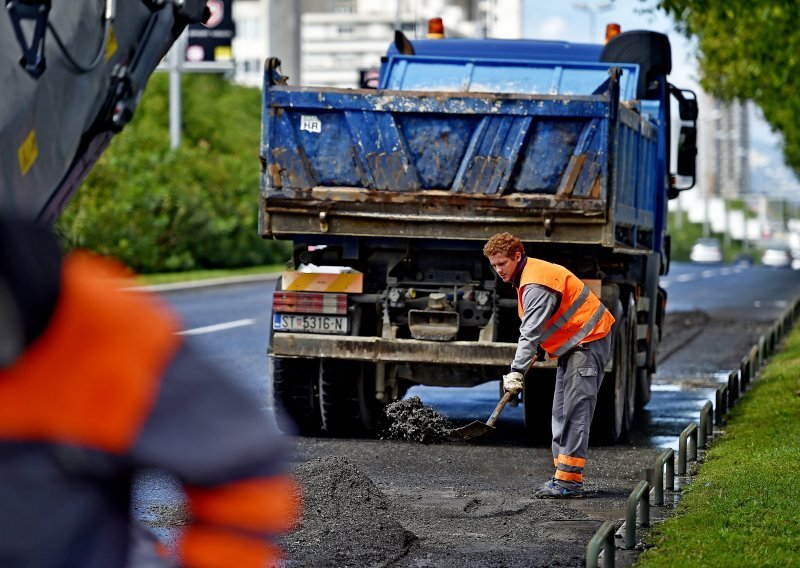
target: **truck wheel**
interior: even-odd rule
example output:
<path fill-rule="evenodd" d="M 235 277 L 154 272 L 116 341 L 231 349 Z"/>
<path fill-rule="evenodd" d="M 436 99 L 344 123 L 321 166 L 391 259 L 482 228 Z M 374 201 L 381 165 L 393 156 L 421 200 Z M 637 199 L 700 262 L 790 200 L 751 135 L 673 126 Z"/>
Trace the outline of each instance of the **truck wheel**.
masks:
<path fill-rule="evenodd" d="M 523 387 L 523 415 L 527 438 L 529 443 L 536 446 L 550 446 L 552 439 L 552 410 L 555 387 L 555 373 L 553 369 L 540 369 L 532 367 L 525 376 Z"/>
<path fill-rule="evenodd" d="M 636 374 L 637 366 L 636 362 L 637 344 L 637 322 L 636 301 L 633 294 L 629 294 L 625 319 L 627 354 L 625 359 L 626 365 L 626 374 L 627 396 L 625 411 L 625 432 L 631 432 L 636 417 L 637 403 L 637 387 Z"/>
<path fill-rule="evenodd" d="M 323 359 L 319 375 L 319 394 L 322 429 L 326 434 L 334 436 L 370 436 L 376 433 L 383 405 L 375 398 L 375 387 L 374 374 L 368 373 L 368 365 L 360 362 Z"/>
<path fill-rule="evenodd" d="M 628 347 L 626 321 L 623 315 L 621 303 L 617 300 L 614 311 L 616 321 L 612 329 L 613 337 L 613 362 L 612 369 L 606 372 L 600 389 L 590 432 L 590 443 L 594 445 L 612 445 L 620 441 L 625 432 L 625 417 L 626 409 L 629 351 Z"/>
<path fill-rule="evenodd" d="M 636 379 L 637 396 L 636 400 L 637 406 L 637 410 L 643 410 L 651 398 L 651 392 L 652 374 L 645 368 L 637 368 Z"/>
<path fill-rule="evenodd" d="M 272 395 L 278 426 L 284 433 L 304 435 L 314 435 L 318 433 L 321 426 L 321 422 L 317 392 L 317 382 L 319 363 L 316 359 L 297 359 L 269 356 L 270 374 L 272 381 Z"/>

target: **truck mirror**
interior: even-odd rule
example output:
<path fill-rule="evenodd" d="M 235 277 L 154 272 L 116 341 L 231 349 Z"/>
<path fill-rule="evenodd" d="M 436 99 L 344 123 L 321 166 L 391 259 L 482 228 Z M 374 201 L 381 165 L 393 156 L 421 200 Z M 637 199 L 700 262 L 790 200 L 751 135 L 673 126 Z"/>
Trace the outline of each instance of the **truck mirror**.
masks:
<path fill-rule="evenodd" d="M 403 55 L 415 55 L 415 51 L 411 42 L 405 35 L 401 30 L 395 30 L 395 41 L 394 39 L 395 46 L 399 53 Z"/>
<path fill-rule="evenodd" d="M 685 125 L 681 127 L 678 143 L 677 166 L 677 171 L 678 175 L 695 178 L 696 173 L 696 164 L 697 146 L 696 142 L 697 134 L 696 127 Z"/>
<path fill-rule="evenodd" d="M 679 113 L 681 120 L 688 121 L 695 121 L 698 116 L 698 107 L 696 99 L 687 99 L 685 98 L 679 101 Z"/>
<path fill-rule="evenodd" d="M 671 94 L 677 101 L 679 105 L 679 114 L 682 121 L 689 121 L 693 122 L 697 120 L 698 114 L 698 106 L 696 94 L 692 91 L 688 89 L 681 89 L 669 83 L 669 89 Z"/>

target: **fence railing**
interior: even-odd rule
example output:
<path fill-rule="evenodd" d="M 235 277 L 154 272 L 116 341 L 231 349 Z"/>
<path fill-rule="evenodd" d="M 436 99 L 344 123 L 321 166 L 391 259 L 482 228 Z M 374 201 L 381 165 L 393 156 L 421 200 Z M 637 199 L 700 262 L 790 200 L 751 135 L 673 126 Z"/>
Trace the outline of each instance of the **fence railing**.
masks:
<path fill-rule="evenodd" d="M 644 480 L 640 481 L 630 495 L 627 501 L 623 548 L 630 549 L 636 547 L 637 509 L 641 526 L 649 526 L 650 512 L 650 493 L 652 489 L 654 506 L 664 506 L 665 476 L 667 490 L 675 491 L 674 481 L 675 475 L 687 475 L 687 463 L 698 459 L 698 447 L 704 449 L 714 440 L 714 425 L 720 427 L 725 424 L 730 411 L 756 377 L 757 372 L 777 349 L 780 343 L 791 330 L 800 314 L 800 299 L 798 299 L 752 347 L 741 360 L 738 368 L 731 371 L 728 376 L 727 384 L 719 386 L 716 390 L 714 403 L 708 401 L 701 407 L 698 423 L 689 423 L 680 434 L 676 469 L 675 464 L 675 452 L 671 449 L 662 450 L 655 462 L 653 485 Z M 605 521 L 591 539 L 587 547 L 586 567 L 596 568 L 601 550 L 605 568 L 614 568 L 616 549 L 612 521 Z"/>

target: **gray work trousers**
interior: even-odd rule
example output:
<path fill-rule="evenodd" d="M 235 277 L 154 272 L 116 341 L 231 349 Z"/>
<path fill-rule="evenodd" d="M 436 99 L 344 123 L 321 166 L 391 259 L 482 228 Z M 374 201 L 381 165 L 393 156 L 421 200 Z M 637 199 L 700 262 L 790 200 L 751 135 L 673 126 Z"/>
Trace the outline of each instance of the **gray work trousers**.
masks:
<path fill-rule="evenodd" d="M 609 333 L 604 338 L 579 345 L 558 359 L 554 400 L 552 410 L 552 450 L 556 471 L 555 478 L 566 484 L 583 484 L 583 470 L 587 459 L 590 427 L 597 401 L 597 395 L 603 379 L 605 365 L 611 353 L 612 339 L 613 334 Z"/>

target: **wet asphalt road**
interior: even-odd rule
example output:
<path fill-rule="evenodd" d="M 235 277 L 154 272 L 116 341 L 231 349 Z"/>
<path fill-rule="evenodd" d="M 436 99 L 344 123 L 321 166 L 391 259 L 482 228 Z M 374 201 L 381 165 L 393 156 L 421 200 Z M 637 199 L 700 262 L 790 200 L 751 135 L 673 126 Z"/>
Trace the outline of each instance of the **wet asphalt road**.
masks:
<path fill-rule="evenodd" d="M 697 420 L 698 411 L 747 350 L 800 292 L 800 272 L 753 267 L 707 266 L 675 263 L 663 283 L 669 294 L 668 313 L 703 311 L 709 316 L 700 334 L 689 335 L 662 361 L 654 381 L 653 397 L 638 425 L 638 433 L 629 443 L 613 448 L 594 448 L 588 475 L 595 477 L 595 489 L 611 498 L 601 501 L 584 500 L 584 505 L 572 509 L 575 523 L 585 523 L 587 535 L 570 533 L 558 544 L 572 550 L 575 539 L 583 545 L 599 524 L 594 516 L 622 517 L 625 486 L 632 488 L 643 465 L 651 462 L 657 447 L 677 447 L 677 436 L 687 423 Z M 500 438 L 466 453 L 461 447 L 439 447 L 434 453 L 425 448 L 402 446 L 402 459 L 394 442 L 365 440 L 294 439 L 296 462 L 327 455 L 349 455 L 391 499 L 405 502 L 409 493 L 423 492 L 424 502 L 398 513 L 402 522 L 419 536 L 422 543 L 403 565 L 425 565 L 409 559 L 437 558 L 464 540 L 454 527 L 452 543 L 443 535 L 437 525 L 454 518 L 450 508 L 462 499 L 477 499 L 496 514 L 505 515 L 503 498 L 493 497 L 488 487 L 498 488 L 512 475 L 528 476 L 532 485 L 548 473 L 539 452 L 546 456 L 547 450 L 523 451 L 521 408 L 507 408 L 498 423 Z M 267 393 L 266 330 L 272 282 L 163 294 L 183 320 L 183 327 L 197 346 L 211 359 L 226 367 L 234 379 L 268 409 Z M 495 382 L 471 389 L 416 387 L 409 391 L 454 419 L 470 420 L 487 416 L 497 401 L 499 385 Z M 174 533 L 170 520 L 181 493 L 165 477 L 154 474 L 143 477 L 135 492 L 139 515 L 152 524 L 169 541 Z M 525 520 L 533 526 L 545 526 L 552 511 L 537 509 L 526 500 L 524 510 L 544 517 Z M 500 565 L 529 565 L 540 552 L 531 548 L 519 559 L 510 555 Z M 497 553 L 476 535 L 471 550 L 476 562 L 484 555 Z M 577 553 L 564 560 L 564 565 L 581 565 L 582 555 Z M 437 565 L 464 565 L 458 550 L 450 560 Z M 545 547 L 541 552 L 546 555 L 554 551 Z M 474 527 L 462 529 L 472 535 Z"/>
<path fill-rule="evenodd" d="M 739 365 L 739 361 L 800 294 L 800 272 L 787 269 L 723 265 L 709 266 L 681 263 L 674 263 L 669 274 L 661 281 L 668 293 L 667 314 L 699 311 L 708 315 L 708 322 L 700 333 L 666 357 L 662 357 L 653 384 L 652 398 L 638 422 L 637 432 L 631 442 L 643 445 L 678 448 L 678 435 L 688 423 L 698 421 L 700 410 L 707 400 L 714 401 L 716 387 L 727 382 L 728 373 Z"/>
<path fill-rule="evenodd" d="M 724 364 L 736 362 L 753 342 L 786 308 L 791 300 L 800 294 L 800 271 L 725 265 L 701 265 L 673 262 L 670 273 L 662 282 L 668 293 L 668 313 L 702 310 L 711 318 L 729 322 L 739 332 L 733 331 L 744 343 L 743 349 L 732 362 L 724 355 L 688 360 L 675 354 L 660 362 L 657 381 L 673 383 L 730 370 Z M 272 405 L 267 399 L 268 370 L 266 353 L 270 306 L 274 282 L 266 282 L 163 293 L 163 297 L 180 316 L 184 330 L 194 344 L 210 359 L 225 367 L 234 380 L 254 396 L 266 409 Z M 498 383 L 487 384 L 469 389 L 426 387 L 416 387 L 411 391 L 456 419 L 472 419 L 497 403 Z M 521 420 L 521 408 L 504 410 L 503 419 L 508 421 Z M 658 413 L 658 402 L 654 400 L 649 406 L 651 413 Z M 693 342 L 704 343 L 702 336 Z"/>

